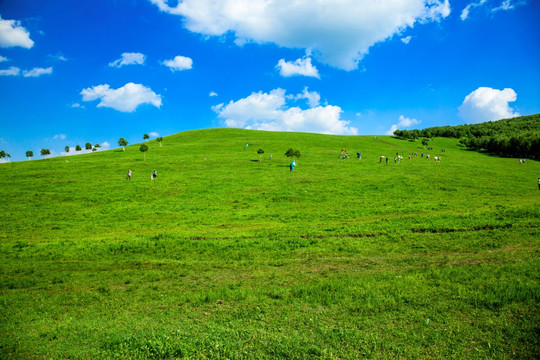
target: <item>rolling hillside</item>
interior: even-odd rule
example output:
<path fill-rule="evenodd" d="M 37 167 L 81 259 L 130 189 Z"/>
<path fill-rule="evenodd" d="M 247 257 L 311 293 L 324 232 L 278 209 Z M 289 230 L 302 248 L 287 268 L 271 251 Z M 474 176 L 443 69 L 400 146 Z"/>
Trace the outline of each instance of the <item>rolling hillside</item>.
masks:
<path fill-rule="evenodd" d="M 224 129 L 187 131 L 164 138 L 162 145 L 149 140 L 145 161 L 138 145 L 84 155 L 0 164 L 0 190 L 2 221 L 0 232 L 0 352 L 4 358 L 22 359 L 43 358 L 105 359 L 110 358 L 406 358 L 534 358 L 539 354 L 540 292 L 539 275 L 540 163 L 490 156 L 464 149 L 455 138 L 434 138 L 429 152 L 421 143 L 384 136 L 337 136 Z M 295 171 L 290 173 L 285 151 L 291 147 L 302 152 Z M 338 159 L 342 147 L 350 153 L 350 159 Z M 125 179 L 128 168 L 134 171 L 131 182 Z M 158 178 L 152 182 L 149 175 L 157 168 Z M 404 154 L 400 163 L 394 162 L 395 154 Z M 264 149 L 261 162 L 256 150 Z M 378 162 L 383 154 L 390 162 Z"/>

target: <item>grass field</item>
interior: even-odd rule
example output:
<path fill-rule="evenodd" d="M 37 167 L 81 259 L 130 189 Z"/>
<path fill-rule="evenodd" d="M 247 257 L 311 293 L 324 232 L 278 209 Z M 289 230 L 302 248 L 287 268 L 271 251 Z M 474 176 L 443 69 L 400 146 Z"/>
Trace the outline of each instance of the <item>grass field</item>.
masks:
<path fill-rule="evenodd" d="M 430 144 L 435 150 L 429 152 L 419 143 L 382 136 L 338 136 L 220 129 L 185 132 L 164 138 L 162 146 L 151 140 L 145 161 L 137 145 L 85 155 L 0 164 L 0 277 L 0 357 L 6 359 L 108 359 L 245 358 L 328 359 L 387 358 L 523 359 L 540 357 L 540 219 L 539 162 L 495 157 L 463 149 L 456 139 L 435 138 Z M 303 153 L 294 172 L 290 172 L 284 152 L 291 147 Z M 347 148 L 352 158 L 339 160 L 340 148 Z M 395 152 L 406 154 L 404 160 L 394 164 Z M 388 164 L 378 162 L 381 154 L 391 158 Z M 133 171 L 132 181 L 125 180 L 128 167 Z M 158 179 L 150 181 L 152 169 L 158 170 Z M 256 150 L 260 148 L 265 151 L 261 163 Z M 408 160 L 409 153 L 418 151 L 418 156 Z M 362 152 L 362 161 L 355 158 L 356 151 Z M 430 161 L 419 155 L 430 153 Z M 440 164 L 432 160 L 440 154 Z"/>

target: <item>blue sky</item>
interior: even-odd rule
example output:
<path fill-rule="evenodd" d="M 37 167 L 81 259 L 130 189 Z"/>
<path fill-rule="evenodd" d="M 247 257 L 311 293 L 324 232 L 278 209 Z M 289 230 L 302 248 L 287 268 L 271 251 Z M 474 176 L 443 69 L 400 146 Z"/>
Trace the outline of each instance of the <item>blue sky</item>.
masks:
<path fill-rule="evenodd" d="M 115 148 L 120 136 L 132 143 L 141 142 L 143 133 L 164 136 L 190 129 L 225 127 L 361 135 L 391 133 L 395 128 L 405 129 L 479 122 L 540 113 L 540 2 L 532 0 L 388 0 L 384 1 L 362 0 L 185 0 L 87 0 L 1 0 L 0 6 L 0 149 L 12 154 L 11 161 L 26 159 L 25 152 L 31 149 L 37 159 L 41 148 L 49 148 L 54 156 L 63 155 L 64 147 L 99 143 L 105 148 Z"/>

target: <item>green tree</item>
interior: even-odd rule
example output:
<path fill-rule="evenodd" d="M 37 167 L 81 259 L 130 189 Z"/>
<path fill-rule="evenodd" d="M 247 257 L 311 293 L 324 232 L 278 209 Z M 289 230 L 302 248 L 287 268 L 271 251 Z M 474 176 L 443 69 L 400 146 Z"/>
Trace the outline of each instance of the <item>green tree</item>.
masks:
<path fill-rule="evenodd" d="M 148 150 L 148 146 L 145 144 L 141 144 L 139 149 L 142 153 L 143 151 L 144 159 L 145 161 L 145 154 Z"/>
<path fill-rule="evenodd" d="M 4 150 L 1 150 L 0 153 L 0 159 L 4 159 L 6 156 L 6 154 Z"/>
<path fill-rule="evenodd" d="M 288 157 L 296 157 L 297 159 L 301 157 L 301 154 L 299 150 L 295 150 L 291 148 L 289 148 L 285 154 Z"/>
<path fill-rule="evenodd" d="M 121 137 L 118 141 L 118 145 L 122 147 L 124 152 L 125 152 L 125 146 L 127 146 L 128 142 L 125 138 Z"/>
<path fill-rule="evenodd" d="M 147 138 L 148 140 L 150 136 L 148 134 L 144 134 L 143 137 L 143 138 L 146 142 Z"/>
<path fill-rule="evenodd" d="M 80 145 L 76 145 L 75 150 L 77 151 L 81 151 L 82 149 Z"/>
<path fill-rule="evenodd" d="M 11 154 L 7 153 L 6 155 L 8 159 L 8 162 L 10 162 Z"/>
<path fill-rule="evenodd" d="M 294 155 L 294 150 L 291 148 L 290 148 L 286 151 L 285 155 L 288 157 L 293 157 Z"/>
<path fill-rule="evenodd" d="M 262 149 L 258 149 L 257 152 L 260 156 L 260 163 L 262 160 L 262 154 L 264 154 L 264 150 Z"/>
<path fill-rule="evenodd" d="M 427 146 L 428 144 L 428 140 L 426 139 L 422 139 L 422 145 Z"/>
<path fill-rule="evenodd" d="M 87 150 L 91 150 L 92 148 L 92 144 L 88 142 L 85 144 L 85 149 Z"/>
<path fill-rule="evenodd" d="M 30 151 L 26 151 L 26 157 L 30 160 L 34 155 L 33 156 L 33 151 L 29 150 Z"/>
<path fill-rule="evenodd" d="M 100 147 L 101 149 L 101 145 L 99 144 L 95 144 L 93 148 L 92 147 L 92 151 L 97 151 Z"/>
<path fill-rule="evenodd" d="M 161 137 L 159 137 L 155 139 L 157 140 L 155 141 L 159 142 L 160 148 L 162 146 L 162 142 L 163 138 Z"/>
<path fill-rule="evenodd" d="M 65 153 L 69 153 L 70 149 L 70 147 L 69 146 L 65 146 Z"/>
<path fill-rule="evenodd" d="M 41 155 L 43 156 L 50 155 L 50 150 L 48 149 L 41 149 Z"/>

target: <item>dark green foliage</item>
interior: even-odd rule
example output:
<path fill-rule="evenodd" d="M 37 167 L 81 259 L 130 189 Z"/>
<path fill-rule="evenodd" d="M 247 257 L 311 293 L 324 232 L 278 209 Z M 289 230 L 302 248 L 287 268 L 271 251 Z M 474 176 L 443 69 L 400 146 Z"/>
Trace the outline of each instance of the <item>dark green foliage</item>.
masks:
<path fill-rule="evenodd" d="M 125 138 L 121 137 L 118 141 L 118 145 L 124 148 L 124 152 L 125 150 L 125 146 L 129 145 L 128 144 L 128 142 Z"/>
<path fill-rule="evenodd" d="M 0 159 L 2 159 L 6 157 L 6 154 L 4 150 L 1 150 L 0 153 Z"/>
<path fill-rule="evenodd" d="M 148 134 L 144 134 L 143 137 L 144 141 L 145 140 L 149 139 L 150 136 Z"/>
<path fill-rule="evenodd" d="M 148 146 L 145 144 L 141 144 L 139 148 L 140 151 L 143 152 L 144 158 L 145 160 L 145 154 L 148 150 Z"/>
<path fill-rule="evenodd" d="M 436 136 L 437 137 L 460 138 L 460 143 L 469 148 L 475 150 L 486 150 L 491 153 L 503 156 L 525 157 L 540 158 L 540 113 L 535 115 L 525 116 L 477 124 L 453 126 L 447 126 L 427 128 L 422 130 L 396 130 L 393 135 L 405 139 L 409 139 L 413 138 L 419 134 L 426 137 Z"/>
<path fill-rule="evenodd" d="M 76 145 L 75 150 L 77 151 L 81 151 L 82 149 L 80 145 Z"/>
<path fill-rule="evenodd" d="M 69 153 L 70 149 L 70 147 L 69 146 L 65 146 L 65 152 L 68 153 Z"/>
<path fill-rule="evenodd" d="M 50 150 L 48 149 L 41 149 L 41 154 L 42 156 L 49 155 L 50 155 Z"/>
<path fill-rule="evenodd" d="M 91 150 L 92 148 L 92 144 L 88 142 L 85 144 L 85 149 L 87 150 Z"/>
<path fill-rule="evenodd" d="M 34 152 L 30 150 L 26 152 L 26 157 L 30 158 L 34 156 L 33 153 Z"/>
<path fill-rule="evenodd" d="M 264 150 L 260 149 L 259 150 L 258 148 L 257 153 L 260 155 L 264 154 Z"/>
<path fill-rule="evenodd" d="M 422 145 L 427 146 L 428 144 L 428 140 L 426 139 L 422 139 Z"/>
<path fill-rule="evenodd" d="M 294 150 L 291 148 L 290 148 L 286 151 L 285 156 L 290 157 L 294 156 Z"/>
<path fill-rule="evenodd" d="M 291 148 L 289 148 L 285 154 L 285 156 L 289 157 L 293 157 L 300 158 L 301 154 L 299 150 L 295 150 Z"/>

